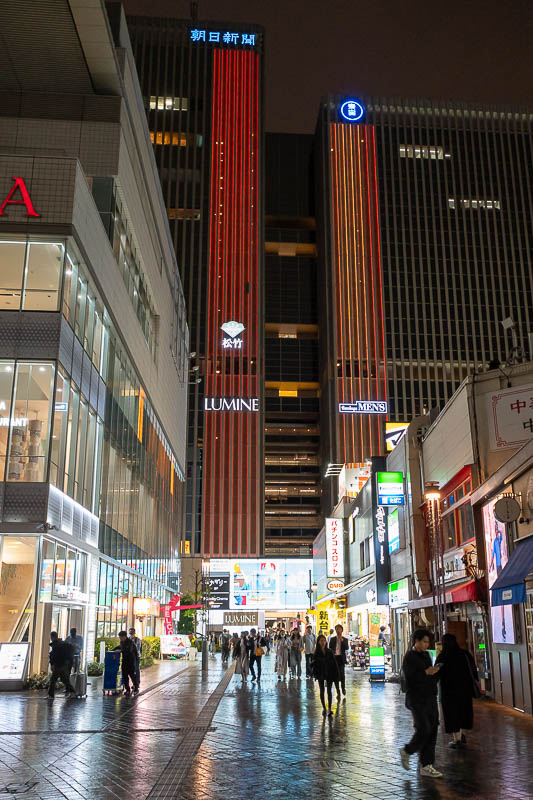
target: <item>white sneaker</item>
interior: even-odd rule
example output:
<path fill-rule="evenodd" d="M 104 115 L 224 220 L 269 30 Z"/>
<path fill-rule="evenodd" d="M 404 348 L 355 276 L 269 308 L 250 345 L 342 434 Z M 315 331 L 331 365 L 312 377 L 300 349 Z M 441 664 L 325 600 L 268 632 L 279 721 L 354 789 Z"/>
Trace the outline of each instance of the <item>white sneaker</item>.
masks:
<path fill-rule="evenodd" d="M 404 748 L 400 748 L 400 754 L 402 766 L 405 770 L 409 770 L 410 768 L 410 756 Z"/>
<path fill-rule="evenodd" d="M 443 773 L 442 773 L 435 769 L 433 765 L 430 764 L 420 768 L 420 775 L 428 777 L 439 778 L 443 777 Z"/>

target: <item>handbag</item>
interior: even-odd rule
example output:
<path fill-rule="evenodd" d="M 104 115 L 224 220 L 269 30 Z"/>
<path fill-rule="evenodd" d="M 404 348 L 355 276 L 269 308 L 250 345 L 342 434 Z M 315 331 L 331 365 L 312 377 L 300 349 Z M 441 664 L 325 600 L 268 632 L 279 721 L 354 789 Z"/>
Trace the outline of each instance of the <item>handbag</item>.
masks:
<path fill-rule="evenodd" d="M 256 657 L 260 657 L 264 655 L 264 650 L 261 646 L 257 646 L 255 650 L 255 655 Z"/>
<path fill-rule="evenodd" d="M 471 678 L 472 686 L 472 696 L 474 699 L 478 699 L 482 697 L 483 693 L 481 689 L 480 683 L 476 677 L 473 667 L 470 654 L 464 651 L 466 661 L 467 661 L 468 670 Z"/>

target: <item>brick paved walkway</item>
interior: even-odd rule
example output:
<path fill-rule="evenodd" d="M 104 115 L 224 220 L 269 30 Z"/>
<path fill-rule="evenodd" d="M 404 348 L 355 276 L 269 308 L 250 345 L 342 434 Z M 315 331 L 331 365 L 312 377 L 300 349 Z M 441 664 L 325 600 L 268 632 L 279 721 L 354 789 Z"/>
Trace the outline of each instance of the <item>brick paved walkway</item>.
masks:
<path fill-rule="evenodd" d="M 85 701 L 67 701 L 58 697 L 52 706 L 32 692 L 21 695 L 0 694 L 0 796 L 30 800 L 137 800 L 171 798 L 182 800 L 249 800 L 253 798 L 304 800 L 456 800 L 533 800 L 533 719 L 487 702 L 476 703 L 476 728 L 463 751 L 448 750 L 446 736 L 440 732 L 436 763 L 447 773 L 441 781 L 419 778 L 414 767 L 407 773 L 399 765 L 398 746 L 411 736 L 411 722 L 396 685 L 370 684 L 364 675 L 348 671 L 348 697 L 331 719 L 323 719 L 316 688 L 308 681 L 276 682 L 272 658 L 265 658 L 262 686 L 249 683 L 243 688 L 239 677 L 223 671 L 219 660 L 211 659 L 208 677 L 202 675 L 199 663 L 176 665 L 180 673 L 135 699 L 120 699 L 93 695 Z"/>

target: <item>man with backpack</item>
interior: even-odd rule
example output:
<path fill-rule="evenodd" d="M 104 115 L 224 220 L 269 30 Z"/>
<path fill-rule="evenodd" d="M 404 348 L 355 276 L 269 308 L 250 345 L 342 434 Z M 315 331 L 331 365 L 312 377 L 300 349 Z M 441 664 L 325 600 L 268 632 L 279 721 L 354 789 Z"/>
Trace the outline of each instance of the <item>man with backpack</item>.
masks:
<path fill-rule="evenodd" d="M 50 645 L 51 649 L 49 659 L 52 670 L 49 686 L 48 695 L 49 699 L 54 699 L 56 682 L 60 679 L 65 687 L 66 698 L 70 698 L 75 696 L 75 690 L 70 681 L 70 673 L 74 657 L 74 652 L 72 646 L 67 642 L 60 639 L 57 632 L 53 631 L 50 635 L 51 642 Z"/>
<path fill-rule="evenodd" d="M 114 649 L 122 652 L 122 680 L 124 685 L 125 693 L 128 697 L 131 693 L 129 680 L 131 679 L 133 686 L 133 696 L 137 695 L 139 691 L 138 673 L 139 661 L 137 649 L 134 643 L 128 636 L 126 631 L 120 631 L 119 636 L 120 644 Z"/>
<path fill-rule="evenodd" d="M 414 645 L 406 654 L 403 661 L 401 681 L 402 689 L 406 694 L 406 707 L 411 711 L 415 730 L 410 742 L 400 749 L 401 764 L 408 771 L 410 767 L 409 760 L 411 755 L 419 751 L 420 756 L 420 775 L 428 777 L 439 778 L 444 774 L 435 769 L 434 765 L 439 719 L 437 699 L 437 685 L 439 666 L 432 666 L 431 657 L 427 651 L 430 647 L 431 635 L 427 629 L 419 628 L 414 632 Z"/>

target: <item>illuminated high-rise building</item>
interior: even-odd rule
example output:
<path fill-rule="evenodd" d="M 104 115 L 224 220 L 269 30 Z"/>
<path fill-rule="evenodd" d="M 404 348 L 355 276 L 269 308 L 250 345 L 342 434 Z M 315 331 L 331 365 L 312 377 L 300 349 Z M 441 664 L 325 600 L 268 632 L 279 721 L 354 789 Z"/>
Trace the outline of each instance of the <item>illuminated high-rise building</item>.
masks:
<path fill-rule="evenodd" d="M 263 553 L 263 440 L 263 337 L 262 102 L 263 30 L 251 25 L 134 17 L 128 20 L 167 212 L 184 286 L 191 336 L 188 436 L 186 534 L 185 552 L 207 556 L 255 556 Z"/>
<path fill-rule="evenodd" d="M 316 139 L 317 175 L 317 223 L 319 247 L 321 370 L 321 443 L 325 463 L 357 462 L 385 452 L 385 422 L 407 422 L 430 408 L 442 407 L 465 377 L 493 363 L 517 362 L 528 354 L 528 336 L 533 324 L 531 305 L 532 245 L 531 215 L 533 195 L 531 113 L 521 109 L 485 108 L 460 103 L 377 99 L 359 100 L 331 95 L 321 103 Z"/>

